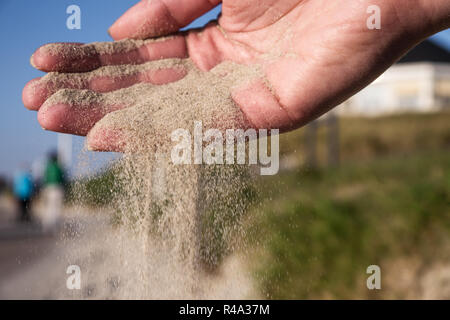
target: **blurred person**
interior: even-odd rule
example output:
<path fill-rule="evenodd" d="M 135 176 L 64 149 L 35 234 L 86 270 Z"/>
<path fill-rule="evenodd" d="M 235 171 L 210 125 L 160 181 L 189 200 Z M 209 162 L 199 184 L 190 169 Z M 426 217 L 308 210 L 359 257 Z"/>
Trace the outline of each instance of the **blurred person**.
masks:
<path fill-rule="evenodd" d="M 34 187 L 33 180 L 32 176 L 25 166 L 24 166 L 15 174 L 13 184 L 13 189 L 14 195 L 17 201 L 19 210 L 19 221 L 26 222 L 31 222 L 31 214 L 30 209 L 33 195 Z"/>
<path fill-rule="evenodd" d="M 58 155 L 56 151 L 52 151 L 49 155 L 44 174 L 43 183 L 42 194 L 44 202 L 44 208 L 41 219 L 42 227 L 47 231 L 51 231 L 55 229 L 61 214 L 63 206 L 64 194 L 64 172 L 58 160 Z"/>

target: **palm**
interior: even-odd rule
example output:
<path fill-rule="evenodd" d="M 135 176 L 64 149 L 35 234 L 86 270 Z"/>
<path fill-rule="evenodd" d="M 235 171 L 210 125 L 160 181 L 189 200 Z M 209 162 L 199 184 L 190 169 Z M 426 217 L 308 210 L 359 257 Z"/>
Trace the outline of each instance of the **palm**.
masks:
<path fill-rule="evenodd" d="M 230 41 L 237 45 L 228 45 L 217 46 L 229 49 L 219 55 L 227 59 L 245 62 L 259 62 L 265 67 L 266 76 L 273 89 L 278 103 L 265 103 L 265 108 L 254 115 L 253 123 L 259 126 L 268 126 L 288 129 L 300 126 L 330 109 L 361 89 L 373 80 L 414 44 L 414 40 L 402 38 L 404 33 L 400 26 L 404 24 L 396 13 L 397 8 L 388 2 L 384 6 L 380 5 L 383 19 L 383 27 L 380 31 L 367 29 L 368 7 L 374 1 L 360 1 L 295 0 L 291 1 L 262 1 L 270 4 L 270 10 L 266 11 L 263 5 L 257 10 L 248 6 L 245 1 L 224 1 L 223 14 L 220 23 Z M 250 114 L 252 106 L 246 107 L 246 101 L 255 100 L 264 105 L 263 100 L 256 97 L 261 91 L 253 90 L 248 92 L 251 98 L 242 97 L 241 107 Z M 267 59 L 258 59 L 261 55 L 274 57 Z M 236 46 L 243 50 L 235 49 Z"/>
<path fill-rule="evenodd" d="M 255 127 L 276 128 L 287 130 L 298 127 L 333 107 L 366 85 L 385 69 L 413 44 L 409 39 L 398 41 L 402 34 L 394 6 L 389 4 L 382 7 L 385 30 L 368 30 L 366 25 L 368 1 L 288 0 L 284 1 L 270 0 L 258 1 L 224 0 L 219 26 L 214 23 L 199 31 L 192 31 L 185 35 L 185 41 L 179 36 L 157 44 L 151 44 L 127 54 L 118 52 L 106 57 L 96 56 L 80 60 L 78 56 L 65 57 L 51 56 L 39 51 L 34 56 L 34 64 L 43 71 L 89 71 L 105 64 L 139 63 L 158 58 L 182 57 L 189 56 L 199 68 L 206 71 L 225 60 L 248 64 L 256 63 L 262 66 L 272 91 L 265 85 L 262 79 L 232 92 L 234 100 Z M 41 106 L 50 95 L 62 88 L 88 89 L 101 92 L 110 91 L 142 81 L 160 84 L 177 80 L 184 76 L 183 70 L 168 69 L 140 77 L 128 78 L 118 75 L 117 79 L 98 78 L 87 80 L 80 74 L 73 74 L 74 81 L 67 77 L 52 88 L 45 88 L 38 79 L 27 85 L 23 93 L 25 106 L 39 111 L 39 121 L 46 129 L 85 135 L 103 115 L 95 105 L 87 121 L 81 122 L 74 119 L 83 116 L 74 106 L 54 108 L 47 105 Z M 111 32 L 115 40 L 127 37 L 141 38 L 172 32 L 191 19 L 189 12 L 180 17 L 172 10 L 167 25 L 161 26 L 144 25 L 137 19 L 116 23 Z M 166 5 L 155 11 L 164 17 L 171 8 Z M 143 0 L 139 5 L 139 14 L 146 9 L 154 12 L 156 8 L 146 8 Z M 125 15 L 125 19 L 137 14 L 132 10 Z M 191 0 L 186 2 L 203 2 L 199 0 Z M 81 77 L 86 81 L 74 80 Z M 115 108 L 101 108 L 111 111 Z"/>

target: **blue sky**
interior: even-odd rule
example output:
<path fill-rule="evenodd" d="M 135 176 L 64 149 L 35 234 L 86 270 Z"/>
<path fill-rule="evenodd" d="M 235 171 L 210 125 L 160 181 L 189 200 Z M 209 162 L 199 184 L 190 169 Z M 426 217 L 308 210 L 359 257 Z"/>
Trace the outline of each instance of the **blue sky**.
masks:
<path fill-rule="evenodd" d="M 32 68 L 29 63 L 29 59 L 34 50 L 44 43 L 53 42 L 78 42 L 111 41 L 106 31 L 115 20 L 132 5 L 138 0 L 42 0 L 38 1 L 22 0 L 0 0 L 0 37 L 3 43 L 0 55 L 0 92 L 1 96 L 0 105 L 2 113 L 0 117 L 0 148 L 1 152 L 0 165 L 0 175 L 10 176 L 19 165 L 25 162 L 30 164 L 33 160 L 46 154 L 46 152 L 56 146 L 57 137 L 55 133 L 43 131 L 36 120 L 36 113 L 26 110 L 23 106 L 21 99 L 22 88 L 28 80 L 44 74 Z M 67 30 L 66 25 L 66 8 L 73 3 L 81 6 L 82 16 L 82 30 Z M 211 12 L 193 23 L 195 27 L 203 25 L 208 21 L 216 17 L 221 8 L 217 8 Z M 433 37 L 445 46 L 450 49 L 450 30 Z M 74 152 L 75 156 L 79 152 L 83 139 L 77 138 Z"/>

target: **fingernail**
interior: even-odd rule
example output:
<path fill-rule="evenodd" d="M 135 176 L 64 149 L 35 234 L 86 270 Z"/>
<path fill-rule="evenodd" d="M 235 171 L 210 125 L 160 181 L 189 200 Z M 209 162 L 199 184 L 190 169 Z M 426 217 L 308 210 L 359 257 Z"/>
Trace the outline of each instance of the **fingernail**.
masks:
<path fill-rule="evenodd" d="M 37 68 L 35 63 L 34 62 L 34 53 L 33 53 L 30 58 L 30 65 L 35 68 Z"/>
<path fill-rule="evenodd" d="M 111 30 L 110 32 L 111 28 L 112 27 L 108 28 L 107 32 L 110 37 L 113 38 L 111 34 Z"/>

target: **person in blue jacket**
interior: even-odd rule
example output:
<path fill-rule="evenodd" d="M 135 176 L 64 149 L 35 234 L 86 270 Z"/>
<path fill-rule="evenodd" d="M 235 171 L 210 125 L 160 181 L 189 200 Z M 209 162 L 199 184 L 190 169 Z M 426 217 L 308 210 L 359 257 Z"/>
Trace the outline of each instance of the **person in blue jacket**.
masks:
<path fill-rule="evenodd" d="M 30 210 L 34 187 L 33 180 L 31 174 L 26 170 L 21 170 L 15 174 L 14 181 L 13 189 L 19 208 L 19 220 L 22 221 L 27 222 L 31 220 L 31 215 Z"/>

